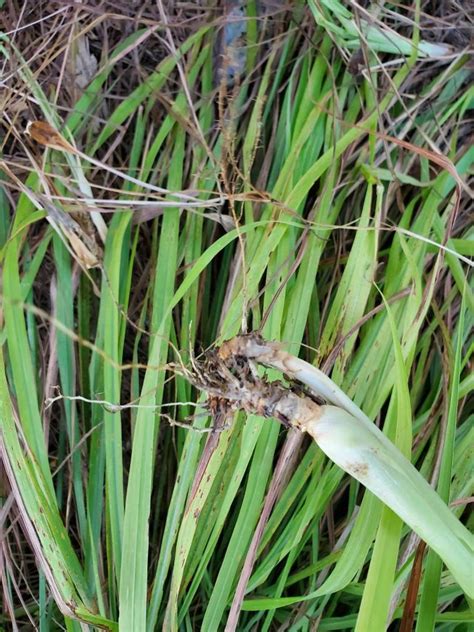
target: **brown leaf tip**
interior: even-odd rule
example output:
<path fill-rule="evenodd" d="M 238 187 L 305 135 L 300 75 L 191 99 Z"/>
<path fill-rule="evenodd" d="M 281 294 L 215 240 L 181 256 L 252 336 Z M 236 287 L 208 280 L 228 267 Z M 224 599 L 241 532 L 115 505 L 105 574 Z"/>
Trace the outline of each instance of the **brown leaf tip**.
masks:
<path fill-rule="evenodd" d="M 49 148 L 72 153 L 75 153 L 75 149 L 63 138 L 59 132 L 46 121 L 29 121 L 25 129 L 25 134 L 38 143 Z"/>

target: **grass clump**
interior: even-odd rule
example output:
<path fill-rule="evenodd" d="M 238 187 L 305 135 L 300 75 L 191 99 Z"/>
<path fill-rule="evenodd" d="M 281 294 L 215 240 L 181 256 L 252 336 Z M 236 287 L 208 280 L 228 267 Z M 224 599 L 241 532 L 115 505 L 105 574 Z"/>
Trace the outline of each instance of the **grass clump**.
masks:
<path fill-rule="evenodd" d="M 144 3 L 137 14 L 120 2 L 110 11 L 101 4 L 9 4 L 3 8 L 0 248 L 2 272 L 0 392 L 2 428 L 4 625 L 57 629 L 199 630 L 271 630 L 342 629 L 467 630 L 471 617 L 465 597 L 451 575 L 396 516 L 324 457 L 314 444 L 252 414 L 223 419 L 216 402 L 213 415 L 182 372 L 201 351 L 246 330 L 257 330 L 267 339 L 284 341 L 289 351 L 320 367 L 400 448 L 465 525 L 471 526 L 465 509 L 473 489 L 468 453 L 472 440 L 468 402 L 473 297 L 468 275 L 473 255 L 469 181 L 473 160 L 470 118 L 473 103 L 465 15 L 451 2 L 441 17 L 436 3 L 417 3 L 411 13 L 393 5 L 366 9 L 353 3 L 308 1 L 282 6 L 250 1 L 213 4 Z M 59 143 L 24 132 L 28 120 L 55 130 Z"/>

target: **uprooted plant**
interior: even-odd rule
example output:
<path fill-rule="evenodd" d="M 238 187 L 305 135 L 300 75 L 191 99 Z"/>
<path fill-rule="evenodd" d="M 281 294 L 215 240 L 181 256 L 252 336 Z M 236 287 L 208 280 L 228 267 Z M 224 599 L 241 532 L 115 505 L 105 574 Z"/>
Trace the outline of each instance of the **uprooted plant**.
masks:
<path fill-rule="evenodd" d="M 257 333 L 236 337 L 209 351 L 200 362 L 193 362 L 193 371 L 187 374 L 188 379 L 197 387 L 209 394 L 212 407 L 218 406 L 222 410 L 242 410 L 268 418 L 275 418 L 286 426 L 308 433 L 328 457 L 372 492 L 398 515 L 439 555 L 463 590 L 469 597 L 474 598 L 472 579 L 474 539 L 418 471 L 353 402 L 339 388 L 331 379 L 310 364 L 285 352 L 278 343 L 266 342 Z M 288 381 L 269 381 L 257 368 L 258 364 L 283 372 Z M 302 383 L 305 389 L 294 383 Z"/>

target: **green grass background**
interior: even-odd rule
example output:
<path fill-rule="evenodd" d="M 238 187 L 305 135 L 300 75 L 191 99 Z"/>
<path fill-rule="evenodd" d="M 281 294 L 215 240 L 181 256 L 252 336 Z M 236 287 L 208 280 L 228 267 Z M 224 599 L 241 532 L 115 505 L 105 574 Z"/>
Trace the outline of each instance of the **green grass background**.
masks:
<path fill-rule="evenodd" d="M 145 3 L 142 15 L 65 8 L 55 16 L 52 2 L 40 27 L 32 25 L 37 13 L 16 14 L 18 23 L 32 26 L 0 37 L 5 72 L 2 125 L 0 221 L 1 289 L 0 401 L 5 475 L 2 496 L 4 611 L 0 622 L 6 629 L 75 630 L 223 630 L 241 571 L 280 456 L 290 440 L 278 423 L 239 413 L 219 436 L 190 507 L 187 502 L 212 421 L 202 406 L 203 397 L 168 365 L 238 333 L 244 324 L 324 369 L 375 422 L 383 426 L 446 500 L 462 520 L 472 488 L 472 412 L 470 408 L 473 296 L 468 274 L 474 245 L 469 219 L 473 96 L 468 55 L 462 46 L 434 39 L 427 16 L 433 5 L 416 3 L 408 9 L 386 4 L 370 18 L 352 3 L 309 1 L 265 9 L 250 0 L 234 22 L 224 22 L 220 7 L 186 9 Z M 472 618 L 464 596 L 435 555 L 426 553 L 418 586 L 413 627 L 403 609 L 418 543 L 399 519 L 306 441 L 299 441 L 286 468 L 285 482 L 263 531 L 237 630 L 395 630 L 399 629 L 467 631 Z M 106 208 L 107 236 L 98 268 L 84 270 L 63 231 L 45 221 L 51 209 L 84 215 Z M 24 134 L 24 118 L 47 120 L 85 153 L 145 183 L 139 187 L 77 157 L 32 144 Z M 189 190 L 204 203 L 194 208 L 168 205 L 146 221 L 139 221 L 139 202 L 157 203 L 145 182 L 174 191 Z M 78 43 L 87 40 L 99 66 L 85 88 L 79 90 L 70 73 L 80 68 Z M 232 84 L 229 67 L 236 57 L 241 65 Z M 223 204 L 205 203 L 222 195 Z M 172 426 L 170 418 L 190 427 Z"/>

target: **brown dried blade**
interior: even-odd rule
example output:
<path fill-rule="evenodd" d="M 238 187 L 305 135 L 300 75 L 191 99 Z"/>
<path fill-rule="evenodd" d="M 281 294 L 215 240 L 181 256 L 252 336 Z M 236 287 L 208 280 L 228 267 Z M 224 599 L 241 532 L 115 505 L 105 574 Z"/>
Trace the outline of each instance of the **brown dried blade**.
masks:
<path fill-rule="evenodd" d="M 248 550 L 233 599 L 226 625 L 225 632 L 232 632 L 236 630 L 242 605 L 257 555 L 257 551 L 263 535 L 264 530 L 274 505 L 282 492 L 289 477 L 295 468 L 295 464 L 299 457 L 299 450 L 304 439 L 304 435 L 291 428 L 288 434 L 274 471 L 271 483 L 265 498 L 264 504 Z"/>
<path fill-rule="evenodd" d="M 209 435 L 198 465 L 194 478 L 187 504 L 186 513 L 192 504 L 200 485 L 211 458 L 219 444 L 222 431 L 226 426 L 228 418 L 233 413 L 227 400 L 215 396 L 209 397 L 209 406 L 213 419 L 213 430 Z"/>

